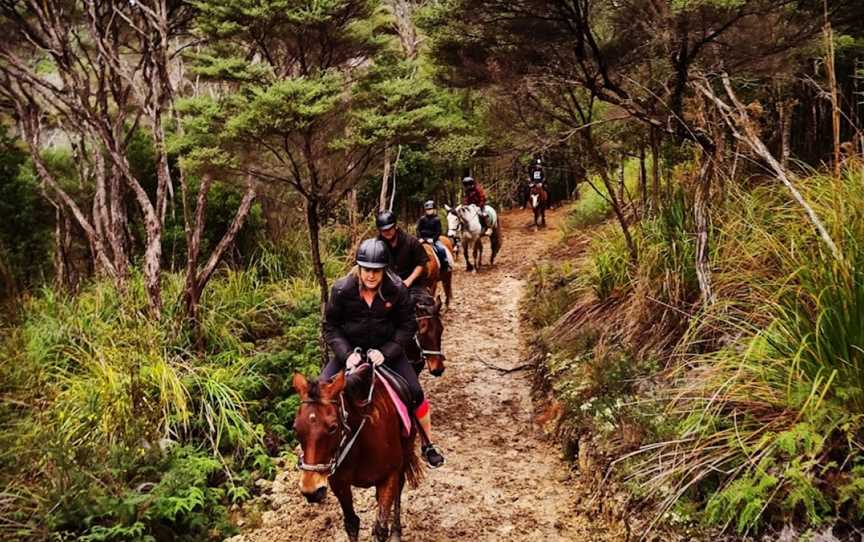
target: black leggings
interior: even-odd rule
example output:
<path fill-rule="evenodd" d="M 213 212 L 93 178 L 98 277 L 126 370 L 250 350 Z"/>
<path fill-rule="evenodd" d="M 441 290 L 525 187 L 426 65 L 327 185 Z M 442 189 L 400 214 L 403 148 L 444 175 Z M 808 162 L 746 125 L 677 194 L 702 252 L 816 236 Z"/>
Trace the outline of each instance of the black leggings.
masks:
<path fill-rule="evenodd" d="M 401 376 L 407 383 L 412 399 L 412 404 L 408 405 L 412 411 L 416 409 L 422 405 L 424 401 L 424 394 L 417 374 L 406 356 L 403 353 L 397 361 L 386 360 L 385 365 Z M 331 359 L 321 372 L 320 379 L 328 380 L 344 368 L 344 364 L 338 363 L 335 359 Z"/>

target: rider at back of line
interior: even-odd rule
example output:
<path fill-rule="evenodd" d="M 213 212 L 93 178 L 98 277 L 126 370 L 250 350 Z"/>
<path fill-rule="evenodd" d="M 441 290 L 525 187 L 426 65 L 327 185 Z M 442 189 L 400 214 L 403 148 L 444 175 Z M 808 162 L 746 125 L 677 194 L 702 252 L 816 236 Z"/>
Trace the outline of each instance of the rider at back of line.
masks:
<path fill-rule="evenodd" d="M 424 270 L 428 260 L 426 252 L 417 238 L 401 229 L 396 223 L 396 215 L 391 211 L 381 211 L 376 218 L 376 224 L 379 234 L 378 238 L 386 243 L 390 252 L 390 270 L 396 274 L 409 289 L 426 287 L 426 280 Z"/>

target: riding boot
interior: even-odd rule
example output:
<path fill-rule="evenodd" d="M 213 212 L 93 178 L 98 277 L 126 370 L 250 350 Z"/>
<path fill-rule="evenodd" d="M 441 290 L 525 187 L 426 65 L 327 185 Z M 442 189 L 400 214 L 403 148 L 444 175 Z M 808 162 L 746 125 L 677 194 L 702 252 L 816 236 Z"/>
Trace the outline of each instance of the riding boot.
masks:
<path fill-rule="evenodd" d="M 419 424 L 425 441 L 421 448 L 422 456 L 431 468 L 437 468 L 443 465 L 445 461 L 443 456 L 431 441 L 431 415 L 427 409 L 423 416 L 416 418 Z"/>

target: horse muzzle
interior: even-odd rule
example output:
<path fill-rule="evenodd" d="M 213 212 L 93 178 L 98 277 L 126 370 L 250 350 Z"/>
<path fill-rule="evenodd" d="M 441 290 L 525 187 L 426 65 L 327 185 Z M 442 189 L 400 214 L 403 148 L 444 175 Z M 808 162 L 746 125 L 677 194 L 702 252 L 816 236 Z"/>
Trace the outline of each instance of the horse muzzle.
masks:
<path fill-rule="evenodd" d="M 322 486 L 317 488 L 317 489 L 310 493 L 302 492 L 308 503 L 319 503 L 323 502 L 326 497 L 327 493 L 327 486 Z"/>

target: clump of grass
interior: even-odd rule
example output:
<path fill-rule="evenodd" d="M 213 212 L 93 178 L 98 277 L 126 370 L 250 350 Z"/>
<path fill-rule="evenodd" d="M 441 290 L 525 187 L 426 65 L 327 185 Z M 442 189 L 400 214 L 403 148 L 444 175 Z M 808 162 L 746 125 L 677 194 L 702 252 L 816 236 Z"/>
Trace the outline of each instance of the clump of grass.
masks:
<path fill-rule="evenodd" d="M 679 423 L 674 440 L 647 448 L 648 457 L 633 474 L 660 495 L 666 508 L 685 495 L 703 501 L 706 521 L 744 532 L 756 532 L 777 521 L 794 521 L 811 527 L 835 519 L 862 520 L 861 467 L 864 462 L 864 387 L 864 220 L 862 216 L 861 173 L 850 170 L 840 181 L 814 176 L 804 183 L 805 192 L 842 246 L 843 261 L 835 260 L 815 236 L 804 216 L 774 191 L 763 189 L 734 196 L 747 202 L 729 211 L 740 215 L 727 218 L 716 265 L 726 267 L 717 275 L 721 302 L 698 320 L 692 340 L 706 328 L 725 330 L 721 349 L 692 357 L 681 377 L 677 398 L 670 406 Z"/>
<path fill-rule="evenodd" d="M 230 533 L 226 505 L 249 497 L 254 476 L 273 476 L 270 454 L 277 455 L 293 444 L 289 427 L 296 408 L 287 380 L 296 369 L 310 374 L 317 371 L 319 357 L 317 335 L 319 319 L 317 286 L 271 253 L 262 253 L 246 270 L 225 269 L 213 278 L 202 299 L 201 316 L 204 347 L 202 352 L 182 324 L 182 276 L 166 273 L 163 286 L 165 309 L 161 322 L 149 318 L 142 276 L 134 274 L 122 292 L 107 282 L 95 281 L 73 297 L 46 290 L 28 302 L 20 327 L 4 330 L 0 347 L 0 396 L 0 496 L 0 524 L 13 524 L 30 539 L 81 537 L 85 540 L 145 539 L 164 525 L 189 536 L 207 536 L 209 526 L 223 534 Z"/>

